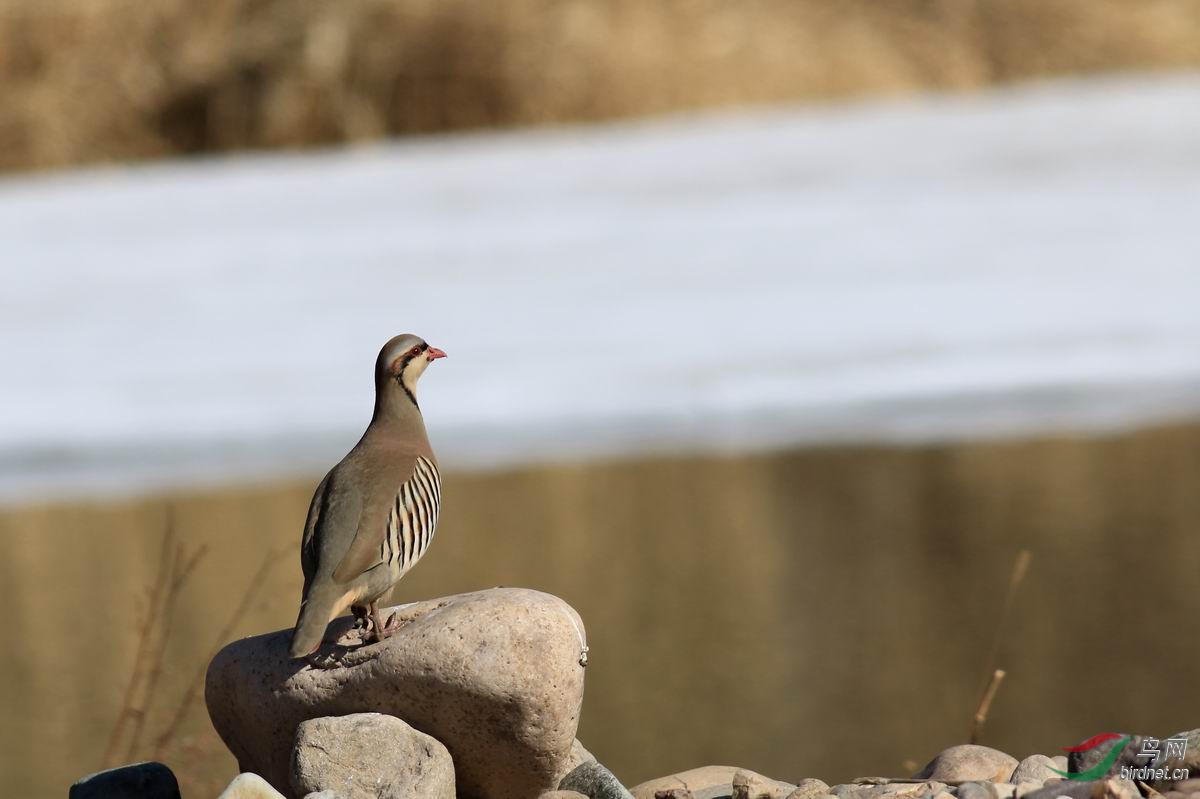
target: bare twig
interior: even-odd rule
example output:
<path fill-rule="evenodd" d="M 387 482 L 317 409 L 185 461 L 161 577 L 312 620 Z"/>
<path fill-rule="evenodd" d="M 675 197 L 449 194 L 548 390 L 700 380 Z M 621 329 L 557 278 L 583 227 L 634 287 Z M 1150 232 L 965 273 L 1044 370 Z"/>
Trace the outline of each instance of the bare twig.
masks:
<path fill-rule="evenodd" d="M 149 592 L 147 609 L 138 631 L 138 642 L 128 684 L 119 710 L 117 719 L 107 741 L 101 764 L 102 768 L 113 765 L 112 759 L 126 725 L 137 713 L 134 704 L 134 697 L 145 674 L 143 666 L 149 653 L 150 644 L 160 605 L 159 598 L 166 587 L 169 575 L 168 566 L 172 549 L 173 531 L 168 520 L 168 526 L 164 533 L 158 569 L 154 583 Z"/>
<path fill-rule="evenodd" d="M 996 667 L 1012 606 L 1018 591 L 1028 571 L 1032 558 L 1032 552 L 1023 548 L 1018 554 L 1014 562 L 1007 590 L 995 631 L 987 662 L 987 668 L 981 689 L 980 701 L 972 721 L 969 743 L 978 743 L 989 708 L 1001 681 L 1004 677 L 1004 671 Z"/>
<path fill-rule="evenodd" d="M 179 596 L 198 563 L 207 552 L 207 548 L 202 546 L 194 553 L 188 556 L 181 544 L 176 544 L 175 552 L 171 562 L 171 576 L 165 597 L 163 612 L 159 615 L 160 631 L 151 666 L 148 673 L 141 706 L 134 720 L 134 725 L 127 756 L 127 760 L 133 760 L 139 746 L 151 708 L 158 695 L 157 689 L 170 637 Z"/>
<path fill-rule="evenodd" d="M 999 687 L 1005 676 L 1005 670 L 995 669 L 974 716 L 969 741 L 973 744 L 978 743 L 992 702 Z"/>
<path fill-rule="evenodd" d="M 252 577 L 238 605 L 218 634 L 209 655 L 200 666 L 171 718 L 155 742 L 154 759 L 160 759 L 168 746 L 178 732 L 204 681 L 208 665 L 219 650 L 230 638 L 264 584 L 266 577 L 284 553 L 284 550 L 274 550 L 267 553 Z"/>

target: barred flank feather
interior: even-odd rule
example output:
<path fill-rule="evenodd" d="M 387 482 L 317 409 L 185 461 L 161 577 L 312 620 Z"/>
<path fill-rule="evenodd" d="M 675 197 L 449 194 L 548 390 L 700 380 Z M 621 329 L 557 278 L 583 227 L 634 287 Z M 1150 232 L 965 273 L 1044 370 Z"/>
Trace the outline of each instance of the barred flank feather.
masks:
<path fill-rule="evenodd" d="M 418 457 L 413 475 L 399 488 L 388 518 L 386 534 L 380 548 L 380 557 L 397 579 L 411 568 L 422 556 L 428 548 L 434 536 L 441 501 L 440 476 L 436 464 L 424 457 Z"/>

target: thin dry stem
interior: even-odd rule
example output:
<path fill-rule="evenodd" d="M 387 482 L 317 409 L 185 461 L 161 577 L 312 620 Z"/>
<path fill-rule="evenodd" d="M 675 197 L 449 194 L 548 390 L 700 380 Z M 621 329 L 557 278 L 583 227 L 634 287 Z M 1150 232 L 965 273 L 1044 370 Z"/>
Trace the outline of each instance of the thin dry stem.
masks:
<path fill-rule="evenodd" d="M 160 604 L 158 600 L 168 581 L 168 566 L 173 538 L 173 530 L 169 525 L 164 532 L 159 564 L 154 583 L 149 592 L 147 608 L 138 632 L 138 643 L 130 676 L 117 718 L 111 731 L 102 757 L 101 766 L 106 767 L 113 765 L 113 757 L 127 723 L 138 714 L 134 704 L 134 698 L 145 674 L 144 664 L 148 655 L 153 632 Z"/>
<path fill-rule="evenodd" d="M 992 703 L 998 689 L 1005 676 L 1005 672 L 1000 669 L 995 669 L 974 716 L 969 742 L 973 744 L 978 743 Z"/>
<path fill-rule="evenodd" d="M 285 551 L 275 550 L 267 553 L 252 577 L 238 605 L 217 635 L 208 657 L 201 664 L 183 696 L 172 717 L 156 740 L 153 758 L 159 760 L 178 732 L 188 712 L 195 700 L 204 682 L 208 664 L 223 645 L 227 642 L 246 613 L 265 582 L 266 577 Z"/>
<path fill-rule="evenodd" d="M 1004 672 L 996 667 L 1008 621 L 1017 593 L 1027 574 L 1032 560 L 1032 553 L 1027 549 L 1022 549 L 1015 558 L 1004 600 L 989 652 L 984 680 L 981 689 L 981 699 L 971 725 L 970 743 L 978 743 L 984 721 L 986 721 L 987 710 L 1004 676 Z M 979 712 L 983 713 L 982 719 Z"/>
<path fill-rule="evenodd" d="M 158 686 L 172 630 L 172 626 L 179 597 L 189 578 L 208 549 L 202 546 L 194 554 L 186 555 L 183 546 L 177 543 L 171 565 L 171 578 L 168 585 L 163 611 L 159 617 L 161 629 L 143 694 L 143 701 L 134 721 L 134 726 L 128 750 L 127 760 L 132 761 L 139 748 L 143 732 L 152 707 L 158 696 Z"/>

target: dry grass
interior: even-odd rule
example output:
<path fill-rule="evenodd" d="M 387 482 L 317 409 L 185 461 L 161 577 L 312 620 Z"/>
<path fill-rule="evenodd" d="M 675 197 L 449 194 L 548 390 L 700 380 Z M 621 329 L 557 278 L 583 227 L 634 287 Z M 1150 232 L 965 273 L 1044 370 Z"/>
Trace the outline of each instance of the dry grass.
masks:
<path fill-rule="evenodd" d="M 286 148 L 371 139 L 393 134 L 601 119 L 704 107 L 930 89 L 965 89 L 1040 75 L 1200 65 L 1200 4 L 1190 0 L 887 0 L 510 0 L 500 3 L 447 0 L 218 0 L 198 4 L 184 0 L 0 0 L 0 169 L 24 169 L 248 148 Z"/>
<path fill-rule="evenodd" d="M 177 540 L 173 512 L 168 516 L 155 578 L 147 590 L 141 622 L 137 627 L 137 644 L 125 692 L 101 759 L 100 768 L 110 768 L 121 764 L 150 760 L 179 763 L 212 762 L 219 753 L 220 742 L 207 730 L 185 734 L 185 723 L 193 716 L 204 681 L 208 664 L 222 646 L 230 641 L 265 583 L 265 578 L 284 553 L 271 551 L 263 560 L 205 658 L 195 664 L 195 673 L 171 711 L 162 708 L 166 699 L 161 681 L 176 621 L 176 610 L 192 576 L 209 549 L 203 545 L 190 549 Z M 217 795 L 225 783 L 224 774 L 181 768 L 179 775 L 183 795 Z M 147 730 L 153 721 L 158 723 L 159 733 L 149 740 Z M 170 664 L 175 670 L 184 665 L 177 656 Z"/>

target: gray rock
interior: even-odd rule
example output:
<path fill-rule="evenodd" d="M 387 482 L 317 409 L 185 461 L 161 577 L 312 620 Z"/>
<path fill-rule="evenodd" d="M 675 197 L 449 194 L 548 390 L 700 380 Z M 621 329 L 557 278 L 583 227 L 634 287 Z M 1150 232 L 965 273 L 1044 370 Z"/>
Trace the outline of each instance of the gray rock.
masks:
<path fill-rule="evenodd" d="M 1183 756 L 1179 756 L 1178 752 L 1173 752 L 1171 757 L 1165 757 L 1168 749 L 1167 739 L 1160 740 L 1158 747 L 1163 756 L 1155 760 L 1154 767 L 1168 770 L 1168 775 L 1178 769 L 1187 769 L 1193 779 L 1177 781 L 1171 778 L 1149 781 L 1149 785 L 1160 791 L 1172 790 L 1178 792 L 1194 793 L 1197 789 L 1190 786 L 1199 784 L 1196 777 L 1200 777 L 1200 728 L 1178 733 L 1168 738 L 1185 740 Z M 1148 758 L 1141 758 L 1139 764 L 1147 763 Z M 1184 784 L 1190 784 L 1188 790 L 1183 790 Z"/>
<path fill-rule="evenodd" d="M 946 782 L 977 781 L 1007 782 L 1015 770 L 1018 764 L 1015 758 L 992 748 L 973 744 L 962 744 L 945 749 L 931 760 L 915 777 L 919 779 L 931 779 Z"/>
<path fill-rule="evenodd" d="M 947 785 L 937 781 L 925 781 L 923 782 L 893 782 L 875 783 L 869 782 L 837 785 L 830 789 L 830 793 L 841 799 L 922 799 L 926 797 L 932 798 L 938 794 L 947 791 Z"/>
<path fill-rule="evenodd" d="M 407 799 L 412 796 L 433 799 L 455 799 L 454 767 L 449 753 L 439 741 L 412 728 L 400 719 L 377 713 L 363 713 L 344 716 L 312 719 L 302 722 L 297 729 L 292 761 L 291 786 L 296 795 L 331 789 L 345 799 Z"/>
<path fill-rule="evenodd" d="M 806 778 L 797 783 L 792 792 L 787 795 L 787 799 L 818 799 L 823 796 L 830 795 L 830 788 L 823 780 L 812 778 Z"/>
<path fill-rule="evenodd" d="M 630 789 L 635 799 L 654 799 L 658 792 L 676 789 L 688 791 L 695 797 L 706 791 L 724 791 L 726 796 L 732 795 L 732 778 L 739 769 L 731 766 L 709 765 L 646 781 L 637 785 Z"/>
<path fill-rule="evenodd" d="M 322 790 L 324 791 L 313 792 L 304 796 L 303 799 L 343 799 L 332 790 Z"/>
<path fill-rule="evenodd" d="M 1064 755 L 1058 755 L 1051 758 L 1054 768 L 1064 772 L 1069 771 L 1069 765 L 1068 758 Z M 1055 777 L 1059 777 L 1059 775 L 1055 775 Z"/>
<path fill-rule="evenodd" d="M 1068 770 L 1073 774 L 1080 774 L 1100 764 L 1119 740 L 1115 739 L 1103 743 L 1089 750 L 1069 753 L 1067 757 L 1068 761 Z M 1136 756 L 1141 749 L 1143 736 L 1139 735 L 1132 735 L 1130 741 L 1124 745 L 1116 760 L 1104 776 L 1113 777 L 1119 775 L 1122 766 L 1134 768 L 1145 765 L 1145 759 L 1137 760 Z M 1127 737 L 1125 733 L 1122 738 Z"/>
<path fill-rule="evenodd" d="M 256 774 L 247 772 L 237 775 L 220 795 L 217 799 L 283 799 L 285 798 L 260 776 Z M 328 796 L 321 799 L 330 799 Z"/>
<path fill-rule="evenodd" d="M 162 763 L 150 761 L 126 765 L 92 774 L 77 781 L 69 788 L 69 799 L 180 799 L 178 783 L 172 771 Z"/>
<path fill-rule="evenodd" d="M 421 602 L 395 609 L 403 627 L 383 642 L 360 647 L 349 616 L 333 621 L 327 638 L 355 645 L 325 644 L 311 663 L 288 658 L 289 629 L 241 640 L 224 647 L 209 666 L 205 694 L 211 720 L 244 771 L 254 771 L 288 795 L 291 750 L 297 727 L 307 719 L 374 711 L 394 716 L 443 743 L 453 756 L 458 791 L 475 799 L 529 799 L 554 788 L 570 769 L 584 681 L 580 658 L 583 623 L 569 606 L 553 596 L 532 590 L 504 588 Z"/>
<path fill-rule="evenodd" d="M 991 789 L 992 782 L 984 782 L 974 781 L 962 784 L 958 787 L 957 792 L 958 799 L 1000 799 L 995 791 Z"/>
<path fill-rule="evenodd" d="M 1015 786 L 1014 794 L 1018 799 L 1022 799 L 1026 794 L 1039 790 L 1046 784 L 1040 781 L 1035 782 L 1018 782 Z"/>
<path fill-rule="evenodd" d="M 1029 782 L 1043 783 L 1048 779 L 1057 778 L 1061 776 L 1050 769 L 1059 768 L 1064 771 L 1068 770 L 1064 766 L 1060 767 L 1049 757 L 1038 753 L 1027 757 L 1019 763 L 1008 781 L 1014 784 Z"/>
<path fill-rule="evenodd" d="M 575 791 L 565 790 L 555 790 L 546 792 L 540 795 L 537 799 L 588 799 L 585 795 Z"/>
<path fill-rule="evenodd" d="M 1136 785 L 1128 780 L 1115 780 L 1106 779 L 1093 781 L 1081 781 L 1065 780 L 1048 784 L 1039 790 L 1026 794 L 1024 799 L 1057 799 L 1057 797 L 1066 797 L 1070 799 L 1140 799 L 1141 795 Z"/>
<path fill-rule="evenodd" d="M 772 779 L 749 770 L 738 770 L 734 775 L 731 782 L 732 792 L 732 799 L 785 799 L 798 787 L 793 784 Z"/>
<path fill-rule="evenodd" d="M 557 789 L 578 792 L 592 799 L 633 799 L 631 794 L 609 770 L 595 760 L 582 763 L 562 778 Z"/>

